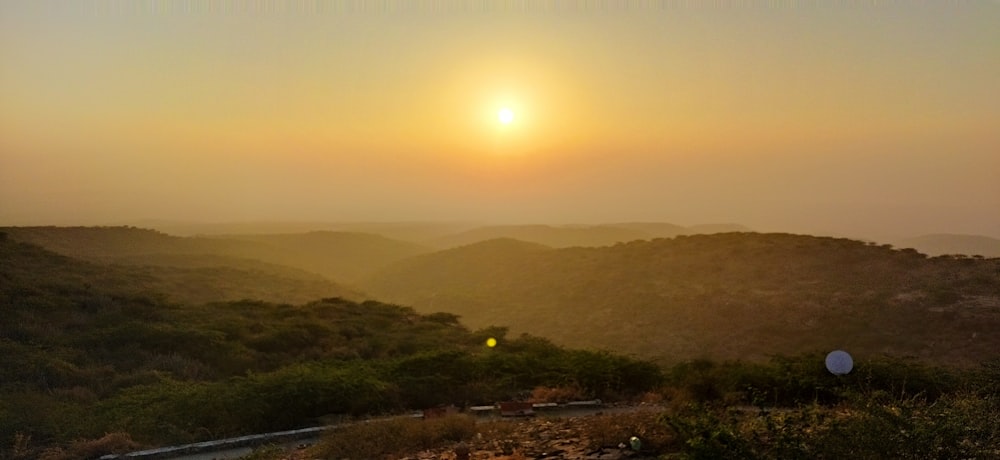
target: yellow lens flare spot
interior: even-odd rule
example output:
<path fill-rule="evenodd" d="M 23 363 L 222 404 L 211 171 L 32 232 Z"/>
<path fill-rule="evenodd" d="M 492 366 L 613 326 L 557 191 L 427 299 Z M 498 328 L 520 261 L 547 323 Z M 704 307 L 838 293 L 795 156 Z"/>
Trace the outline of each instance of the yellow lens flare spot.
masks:
<path fill-rule="evenodd" d="M 487 347 L 493 348 L 494 347 L 497 345 L 497 340 L 494 338 L 491 337 L 487 339 L 486 342 Z"/>
<path fill-rule="evenodd" d="M 504 107 L 500 109 L 497 113 L 497 115 L 499 122 L 506 125 L 511 123 L 514 119 L 514 115 L 513 111 L 509 108 Z"/>

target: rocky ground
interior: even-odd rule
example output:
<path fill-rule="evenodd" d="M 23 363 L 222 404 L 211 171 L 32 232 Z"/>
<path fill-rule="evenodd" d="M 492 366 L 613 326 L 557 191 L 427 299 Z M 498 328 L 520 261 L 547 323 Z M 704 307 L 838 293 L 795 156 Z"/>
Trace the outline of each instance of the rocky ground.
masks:
<path fill-rule="evenodd" d="M 591 460 L 654 459 L 668 447 L 672 438 L 663 423 L 657 420 L 660 412 L 657 407 L 639 408 L 635 412 L 568 417 L 538 417 L 484 421 L 478 423 L 479 432 L 462 443 L 455 443 L 428 450 L 398 454 L 386 458 L 397 460 L 463 460 L 517 460 L 540 459 Z M 304 449 L 283 458 L 287 460 L 310 460 L 322 458 L 310 453 L 311 449 Z M 638 450 L 632 448 L 630 441 L 634 435 L 639 441 Z M 461 454 L 467 450 L 467 457 Z"/>

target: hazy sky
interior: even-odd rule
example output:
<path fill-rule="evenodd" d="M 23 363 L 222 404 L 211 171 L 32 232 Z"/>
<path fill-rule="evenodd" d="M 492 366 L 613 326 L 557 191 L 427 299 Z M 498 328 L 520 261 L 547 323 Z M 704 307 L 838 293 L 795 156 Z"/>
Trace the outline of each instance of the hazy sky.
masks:
<path fill-rule="evenodd" d="M 737 222 L 762 230 L 890 235 L 948 232 L 1000 235 L 1000 1 L 979 1 L 753 1 L 501 0 L 495 1 L 167 0 L 0 1 L 0 224 L 99 224 L 147 218 L 214 221 L 269 220 L 475 220 L 502 223 L 578 223 L 653 220 L 677 223 Z M 505 106 L 515 118 L 505 126 L 496 115 Z"/>

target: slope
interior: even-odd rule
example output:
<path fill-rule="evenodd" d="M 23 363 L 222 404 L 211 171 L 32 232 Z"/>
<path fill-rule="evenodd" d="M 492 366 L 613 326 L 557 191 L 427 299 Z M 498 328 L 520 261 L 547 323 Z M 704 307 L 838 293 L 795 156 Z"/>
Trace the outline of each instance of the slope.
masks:
<path fill-rule="evenodd" d="M 450 248 L 500 238 L 508 238 L 545 245 L 556 248 L 605 246 L 637 240 L 649 239 L 691 234 L 702 234 L 741 231 L 749 231 L 746 227 L 733 224 L 709 224 L 686 227 L 667 223 L 651 222 L 628 222 L 598 225 L 500 225 L 479 227 L 434 239 L 431 244 L 440 248 Z"/>
<path fill-rule="evenodd" d="M 13 239 L 33 243 L 62 254 L 94 261 L 175 267 L 210 266 L 262 271 L 288 278 L 304 278 L 312 281 L 317 274 L 338 282 L 349 282 L 366 275 L 384 265 L 428 250 L 418 245 L 369 234 L 338 232 L 314 232 L 299 234 L 220 236 L 206 237 L 178 237 L 151 230 L 132 227 L 9 227 L 0 229 Z"/>
<path fill-rule="evenodd" d="M 900 250 L 844 239 L 782 234 L 729 233 L 640 241 L 608 247 L 543 250 L 489 251 L 495 241 L 424 255 L 387 269 L 363 283 L 364 290 L 385 300 L 458 314 L 473 327 L 495 324 L 551 338 L 565 345 L 603 348 L 671 360 L 697 357 L 758 359 L 767 355 L 845 347 L 862 355 L 880 353 L 917 356 L 936 362 L 971 363 L 996 354 L 1000 344 L 1000 260 L 929 258 L 912 250 Z"/>
<path fill-rule="evenodd" d="M 155 292 L 171 301 L 194 304 L 245 299 L 252 299 L 277 302 L 304 302 L 325 297 L 362 298 L 362 293 L 345 287 L 314 273 L 254 260 L 222 255 L 201 254 L 197 251 L 209 251 L 235 247 L 243 243 L 224 242 L 219 246 L 211 246 L 208 242 L 171 237 L 147 230 L 124 228 L 51 228 L 12 228 L 0 230 L 10 240 L 8 244 L 27 240 L 51 247 L 53 251 L 73 255 L 62 258 L 52 269 L 52 273 L 61 273 L 68 267 L 104 277 L 88 283 L 92 286 L 114 284 L 135 292 Z M 83 258 L 97 264 L 82 264 Z M 41 248 L 29 243 L 23 247 Z M 55 258 L 54 254 L 49 253 L 48 259 Z"/>
<path fill-rule="evenodd" d="M 608 226 L 560 226 L 538 225 L 502 225 L 477 228 L 439 238 L 432 242 L 436 247 L 449 248 L 500 238 L 508 238 L 555 247 L 590 246 L 602 246 L 616 243 L 617 242 L 651 238 L 650 234 L 637 230 Z"/>
<path fill-rule="evenodd" d="M 351 282 L 368 275 L 382 267 L 405 258 L 430 251 L 428 249 L 414 243 L 395 240 L 378 235 L 364 233 L 321 231 L 303 233 L 289 234 L 232 235 L 223 237 L 223 241 L 236 241 L 257 243 L 269 247 L 278 248 L 279 252 L 259 255 L 262 260 L 299 268 L 321 274 L 335 280 Z M 243 254 L 247 257 L 254 257 L 256 253 L 251 252 Z"/>

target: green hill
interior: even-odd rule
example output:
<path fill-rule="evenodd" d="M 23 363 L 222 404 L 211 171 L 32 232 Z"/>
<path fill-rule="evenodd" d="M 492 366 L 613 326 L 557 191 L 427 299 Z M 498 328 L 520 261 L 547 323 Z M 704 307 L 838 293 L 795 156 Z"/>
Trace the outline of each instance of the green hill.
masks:
<path fill-rule="evenodd" d="M 297 303 L 325 297 L 340 297 L 359 300 L 364 295 L 353 289 L 347 288 L 317 274 L 284 266 L 262 262 L 256 260 L 212 253 L 247 247 L 251 244 L 237 241 L 222 241 L 217 246 L 210 241 L 172 237 L 148 230 L 121 227 L 107 228 L 83 227 L 69 228 L 37 227 L 33 228 L 8 228 L 10 239 L 31 242 L 48 247 L 53 251 L 98 263 L 91 268 L 121 279 L 114 282 L 138 291 L 155 291 L 174 301 L 194 304 L 245 299 Z M 106 280 L 97 280 L 96 284 L 107 284 Z"/>
<path fill-rule="evenodd" d="M 371 301 L 361 303 L 331 298 L 296 305 L 245 301 L 192 305 L 168 301 L 166 295 L 150 289 L 150 275 L 134 267 L 101 265 L 58 255 L 31 244 L 13 241 L 0 232 L 0 385 L 0 458 L 37 458 L 41 447 L 67 444 L 76 438 L 98 438 L 109 432 L 127 432 L 141 444 L 155 446 L 315 425 L 328 414 L 342 417 L 424 408 L 444 403 L 479 404 L 502 400 L 538 386 L 572 385 L 584 396 L 624 395 L 652 389 L 661 379 L 660 370 L 651 364 L 609 354 L 561 349 L 543 339 L 531 337 L 508 339 L 499 327 L 470 332 L 450 313 L 421 315 L 408 308 Z M 488 336 L 500 340 L 496 349 L 483 346 Z M 90 449 L 87 458 L 100 456 Z"/>
<path fill-rule="evenodd" d="M 295 234 L 217 236 L 207 237 L 176 237 L 152 230 L 130 227 L 8 227 L 0 229 L 13 239 L 36 244 L 58 253 L 91 261 L 176 267 L 205 267 L 212 266 L 261 271 L 289 278 L 302 278 L 312 281 L 317 274 L 337 282 L 349 283 L 372 272 L 385 265 L 429 250 L 418 245 L 370 234 L 326 231 Z"/>
<path fill-rule="evenodd" d="M 508 238 L 555 247 L 590 246 L 603 246 L 625 241 L 652 238 L 650 234 L 639 230 L 609 226 L 560 226 L 538 225 L 504 225 L 498 226 L 479 227 L 459 233 L 438 238 L 432 242 L 436 246 L 442 248 L 448 248 L 472 244 L 493 239 Z"/>
<path fill-rule="evenodd" d="M 772 354 L 793 354 L 806 350 L 845 348 L 862 356 L 883 353 L 913 356 L 936 362 L 968 364 L 998 355 L 1000 341 L 1000 259 L 928 257 L 913 250 L 900 250 L 844 239 L 783 234 L 729 233 L 640 241 L 599 248 L 532 249 L 512 242 L 486 242 L 425 255 L 390 266 L 361 285 L 366 291 L 384 300 L 409 304 L 422 311 L 437 310 L 458 314 L 471 326 L 496 324 L 547 337 L 567 346 L 604 348 L 674 361 L 696 357 L 757 359 Z"/>
<path fill-rule="evenodd" d="M 745 227 L 733 224 L 710 224 L 687 227 L 667 223 L 647 222 L 630 222 L 598 225 L 503 225 L 479 227 L 434 239 L 430 243 L 439 248 L 451 248 L 499 238 L 507 238 L 540 244 L 556 248 L 605 246 L 637 240 L 671 237 L 679 235 L 718 233 L 722 232 L 747 231 Z"/>

